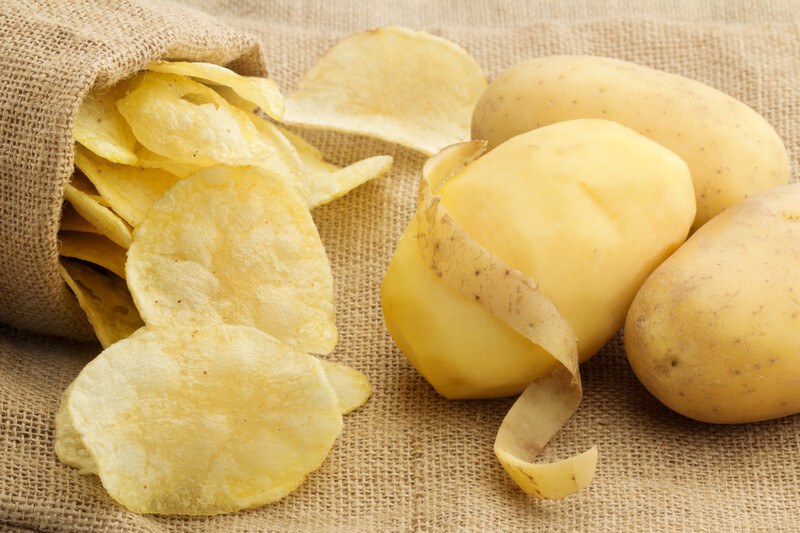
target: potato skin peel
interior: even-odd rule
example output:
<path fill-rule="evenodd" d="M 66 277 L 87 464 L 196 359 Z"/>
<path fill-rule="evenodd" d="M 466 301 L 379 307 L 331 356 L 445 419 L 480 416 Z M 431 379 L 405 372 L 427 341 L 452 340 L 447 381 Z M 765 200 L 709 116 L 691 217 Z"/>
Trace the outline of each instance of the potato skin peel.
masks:
<path fill-rule="evenodd" d="M 632 368 L 645 387 L 670 409 L 696 420 L 713 423 L 744 423 L 772 419 L 800 412 L 800 268 L 800 183 L 777 187 L 757 195 L 717 216 L 699 230 L 649 277 L 636 296 L 626 320 L 625 347 Z"/>
<path fill-rule="evenodd" d="M 745 104 L 707 85 L 681 76 L 610 58 L 586 56 L 551 56 L 533 59 L 519 64 L 500 74 L 484 93 L 475 108 L 472 121 L 472 139 L 488 139 L 490 149 L 523 132 L 557 122 L 581 118 L 595 118 L 612 120 L 654 140 L 679 155 L 689 165 L 694 182 L 698 209 L 693 229 L 697 228 L 717 214 L 755 193 L 788 181 L 789 161 L 787 152 L 779 136 L 768 122 Z"/>

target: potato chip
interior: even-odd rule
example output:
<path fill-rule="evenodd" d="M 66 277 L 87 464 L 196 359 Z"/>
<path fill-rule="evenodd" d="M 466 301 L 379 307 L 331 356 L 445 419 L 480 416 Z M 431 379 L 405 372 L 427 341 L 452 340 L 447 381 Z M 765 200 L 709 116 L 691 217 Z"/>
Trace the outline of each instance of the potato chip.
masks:
<path fill-rule="evenodd" d="M 106 349 L 82 370 L 66 399 L 74 428 L 95 463 L 102 484 L 113 498 L 132 512 L 185 515 L 212 515 L 260 506 L 284 497 L 300 485 L 308 474 L 322 465 L 343 425 L 338 402 L 319 361 L 254 328 L 221 325 L 189 327 L 146 328 Z"/>
<path fill-rule="evenodd" d="M 83 174 L 79 171 L 75 171 L 70 178 L 69 183 L 74 188 L 88 196 L 94 201 L 103 206 L 109 207 L 109 204 L 107 200 L 101 196 L 94 184 Z"/>
<path fill-rule="evenodd" d="M 96 228 L 102 234 L 106 236 L 115 243 L 125 248 L 129 247 L 132 240 L 131 228 L 115 213 L 103 205 L 93 196 L 82 192 L 68 183 L 65 187 L 65 197 L 80 215 Z"/>
<path fill-rule="evenodd" d="M 365 404 L 371 394 L 372 388 L 369 379 L 362 373 L 348 366 L 331 361 L 320 359 L 322 365 L 330 384 L 334 390 L 339 404 L 340 410 L 343 415 L 348 414 Z"/>
<path fill-rule="evenodd" d="M 337 43 L 300 79 L 298 90 L 286 97 L 285 123 L 372 136 L 432 155 L 445 146 L 470 139 L 471 110 L 488 84 L 479 65 L 466 51 L 451 41 L 426 33 L 395 27 L 388 27 L 352 35 Z"/>
<path fill-rule="evenodd" d="M 139 311 L 147 325 L 166 325 L 180 323 L 208 324 L 221 323 L 254 326 L 306 352 L 326 354 L 332 350 L 338 338 L 334 320 L 333 280 L 329 262 L 310 214 L 303 201 L 284 180 L 255 167 L 228 167 L 222 165 L 203 170 L 178 182 L 155 204 L 135 231 L 126 266 L 128 284 Z"/>
<path fill-rule="evenodd" d="M 309 202 L 310 209 L 334 200 L 346 194 L 363 183 L 386 175 L 392 167 L 393 159 L 390 155 L 376 156 L 365 159 L 343 168 L 325 161 L 321 152 L 302 137 L 284 128 L 276 127 L 280 133 L 290 142 L 307 168 L 311 178 Z"/>
<path fill-rule="evenodd" d="M 264 143 L 272 147 L 276 156 L 271 164 L 262 166 L 285 177 L 294 184 L 295 188 L 302 197 L 307 199 L 310 197 L 312 185 L 310 173 L 294 146 L 286 137 L 282 131 L 270 121 L 262 117 L 252 103 L 244 99 L 231 89 L 227 87 L 216 87 L 215 91 L 233 106 L 246 113 L 257 130 L 259 135 Z"/>
<path fill-rule="evenodd" d="M 121 95 L 121 90 L 117 89 L 102 93 L 91 93 L 85 97 L 79 109 L 73 131 L 76 141 L 99 156 L 116 163 L 132 165 L 137 164 L 137 158 L 134 151 L 136 140 L 130 128 L 116 108 L 116 101 Z"/>
<path fill-rule="evenodd" d="M 121 278 L 125 277 L 124 268 L 127 250 L 119 246 L 103 235 L 83 232 L 66 231 L 62 229 L 59 233 L 59 255 L 83 260 L 100 266 L 112 272 Z"/>
<path fill-rule="evenodd" d="M 59 266 L 59 273 L 75 294 L 80 305 L 92 326 L 99 341 L 104 348 L 131 335 L 135 331 L 144 325 L 134 305 L 124 280 L 114 274 L 101 272 L 78 262 L 62 259 Z"/>
<path fill-rule="evenodd" d="M 171 158 L 178 162 L 201 166 L 211 166 L 218 163 L 237 165 L 251 164 L 257 160 L 263 148 L 256 131 L 246 114 L 230 105 L 213 90 L 186 77 L 150 72 L 143 76 L 141 83 L 124 98 L 117 102 L 117 108 L 130 125 L 137 140 L 154 153 Z"/>
<path fill-rule="evenodd" d="M 145 168 L 150 168 L 163 170 L 181 178 L 186 177 L 191 174 L 204 167 L 203 166 L 177 162 L 167 157 L 155 153 L 149 150 L 140 144 L 137 144 L 135 152 L 139 159 L 138 166 Z"/>
<path fill-rule="evenodd" d="M 145 66 L 146 69 L 151 71 L 190 77 L 202 82 L 228 87 L 242 98 L 254 104 L 269 116 L 277 120 L 282 118 L 285 106 L 283 97 L 276 83 L 272 80 L 267 78 L 242 76 L 224 67 L 213 64 L 197 62 L 179 62 L 155 61 Z"/>
<path fill-rule="evenodd" d="M 86 449 L 80 436 L 74 426 L 71 415 L 67 407 L 68 399 L 73 389 L 73 385 L 71 383 L 63 393 L 55 418 L 55 440 L 54 447 L 57 457 L 64 463 L 79 469 L 79 474 L 92 474 L 97 472 L 95 462 Z"/>
<path fill-rule="evenodd" d="M 139 224 L 153 203 L 165 193 L 179 178 L 169 172 L 158 169 L 134 167 L 109 163 L 78 147 L 75 156 L 75 163 L 97 189 L 102 197 L 106 199 L 113 210 L 134 227 Z"/>
<path fill-rule="evenodd" d="M 61 230 L 70 231 L 100 234 L 99 230 L 87 220 L 79 214 L 69 202 L 64 202 L 59 226 Z"/>

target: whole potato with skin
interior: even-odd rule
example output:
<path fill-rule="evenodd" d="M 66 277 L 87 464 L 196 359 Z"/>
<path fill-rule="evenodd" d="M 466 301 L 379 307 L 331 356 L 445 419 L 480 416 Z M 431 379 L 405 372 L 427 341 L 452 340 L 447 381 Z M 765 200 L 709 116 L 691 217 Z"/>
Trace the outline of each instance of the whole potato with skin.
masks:
<path fill-rule="evenodd" d="M 580 360 L 588 359 L 619 329 L 636 291 L 650 272 L 685 240 L 696 209 L 691 179 L 685 163 L 669 150 L 623 126 L 604 120 L 574 120 L 553 125 L 514 138 L 465 166 L 437 190 L 446 209 L 467 233 L 505 263 L 537 281 L 539 291 L 552 302 L 577 335 Z M 382 283 L 382 302 L 385 322 L 398 347 L 439 393 L 449 398 L 482 398 L 515 395 L 551 368 L 554 358 L 489 313 L 483 305 L 446 286 L 422 259 L 416 237 L 416 223 L 413 219 L 402 237 Z"/>
<path fill-rule="evenodd" d="M 644 386 L 666 406 L 690 418 L 711 423 L 740 423 L 771 419 L 800 412 L 800 182 L 774 188 L 727 210 L 707 223 L 652 274 L 638 292 L 628 314 L 625 327 L 625 347 L 632 368 Z"/>
<path fill-rule="evenodd" d="M 519 64 L 503 72 L 490 84 L 475 107 L 472 122 L 472 138 L 488 140 L 490 149 L 518 134 L 553 123 L 578 118 L 599 118 L 618 122 L 654 140 L 677 154 L 687 162 L 693 177 L 698 207 L 694 230 L 728 207 L 755 193 L 788 181 L 789 159 L 781 139 L 767 121 L 745 104 L 707 85 L 673 74 L 610 58 L 587 56 L 552 56 L 533 59 Z"/>

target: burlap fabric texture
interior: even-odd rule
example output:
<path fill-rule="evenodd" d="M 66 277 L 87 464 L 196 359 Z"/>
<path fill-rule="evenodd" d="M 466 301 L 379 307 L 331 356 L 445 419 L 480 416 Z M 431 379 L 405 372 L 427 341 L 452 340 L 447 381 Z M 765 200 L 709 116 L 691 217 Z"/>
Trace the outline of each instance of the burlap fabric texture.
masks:
<path fill-rule="evenodd" d="M 93 337 L 83 313 L 57 273 L 57 233 L 65 184 L 72 172 L 74 145 L 72 130 L 79 103 L 93 86 L 101 90 L 140 70 L 144 64 L 157 58 L 199 60 L 230 65 L 245 74 L 265 74 L 262 52 L 253 37 L 234 30 L 201 12 L 174 3 L 155 1 L 45 1 L 5 0 L 0 5 L 0 151 L 0 321 L 20 329 L 87 340 Z"/>
<path fill-rule="evenodd" d="M 790 532 L 800 530 L 800 418 L 796 416 L 770 422 L 738 426 L 715 426 L 691 422 L 665 409 L 641 387 L 627 365 L 619 336 L 582 368 L 585 397 L 579 411 L 546 450 L 544 458 L 557 459 L 598 444 L 600 453 L 597 477 L 589 488 L 562 502 L 539 502 L 519 493 L 492 455 L 494 433 L 513 400 L 449 402 L 440 398 L 403 358 L 386 333 L 380 312 L 379 283 L 401 231 L 412 215 L 422 156 L 399 147 L 360 137 L 317 132 L 308 135 L 334 162 L 342 164 L 382 152 L 395 156 L 393 173 L 313 212 L 334 268 L 340 343 L 332 357 L 364 371 L 373 381 L 374 394 L 367 406 L 345 418 L 345 429 L 327 462 L 287 499 L 261 509 L 208 519 L 138 516 L 126 512 L 108 498 L 96 477 L 86 477 L 59 463 L 52 452 L 53 420 L 60 393 L 100 347 L 0 329 L 0 530 L 62 532 L 73 531 L 214 532 L 293 531 L 354 532 L 541 531 Z M 497 0 L 374 3 L 351 0 L 310 0 L 291 2 L 196 0 L 191 2 L 235 28 L 254 33 L 263 44 L 270 72 L 285 91 L 293 89 L 300 74 L 339 37 L 371 27 L 399 23 L 454 39 L 476 57 L 491 78 L 510 65 L 533 56 L 560 53 L 592 53 L 634 61 L 709 83 L 751 105 L 775 126 L 790 152 L 796 181 L 800 149 L 800 9 L 796 0 L 772 1 L 616 0 L 610 3 Z M 174 21 L 157 14 L 151 23 L 140 24 L 143 34 L 186 31 Z M 105 23 L 102 32 L 114 50 L 102 49 L 102 57 L 128 45 L 115 26 Z M 71 32 L 87 17 L 51 13 L 47 22 L 70 20 Z M 3 131 L 33 111 L 9 117 L 4 106 Z M 35 76 L 47 77 L 37 66 Z"/>

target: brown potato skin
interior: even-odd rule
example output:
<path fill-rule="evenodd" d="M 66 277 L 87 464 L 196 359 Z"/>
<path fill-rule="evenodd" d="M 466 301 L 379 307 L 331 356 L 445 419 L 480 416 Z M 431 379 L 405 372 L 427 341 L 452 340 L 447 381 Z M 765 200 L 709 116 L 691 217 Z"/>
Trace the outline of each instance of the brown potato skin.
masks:
<path fill-rule="evenodd" d="M 771 189 L 723 212 L 701 228 L 648 278 L 637 294 L 627 316 L 624 336 L 626 352 L 632 368 L 644 386 L 666 406 L 688 417 L 705 422 L 725 424 L 752 422 L 777 418 L 800 412 L 800 182 Z"/>

